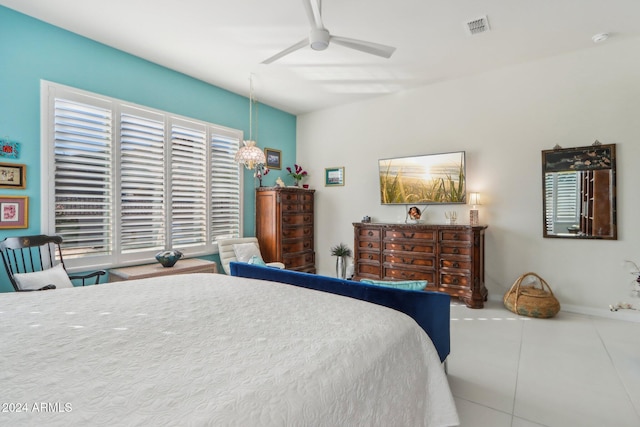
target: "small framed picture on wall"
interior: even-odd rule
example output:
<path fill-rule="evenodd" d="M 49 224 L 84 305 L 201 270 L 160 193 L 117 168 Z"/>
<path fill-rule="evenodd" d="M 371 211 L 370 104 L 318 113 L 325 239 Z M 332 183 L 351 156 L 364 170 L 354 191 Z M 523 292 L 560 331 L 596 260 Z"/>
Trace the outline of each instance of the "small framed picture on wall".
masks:
<path fill-rule="evenodd" d="M 28 228 L 28 196 L 0 196 L 0 229 L 24 228 Z"/>
<path fill-rule="evenodd" d="M 345 168 L 343 167 L 335 167 L 331 168 L 325 168 L 325 186 L 329 187 L 332 186 L 344 186 Z"/>
<path fill-rule="evenodd" d="M 22 164 L 4 163 L 0 163 L 0 188 L 15 189 L 22 189 L 26 188 L 26 165 Z"/>
<path fill-rule="evenodd" d="M 281 170 L 281 151 L 279 150 L 268 148 L 264 148 L 266 160 L 266 167 L 270 169 Z"/>

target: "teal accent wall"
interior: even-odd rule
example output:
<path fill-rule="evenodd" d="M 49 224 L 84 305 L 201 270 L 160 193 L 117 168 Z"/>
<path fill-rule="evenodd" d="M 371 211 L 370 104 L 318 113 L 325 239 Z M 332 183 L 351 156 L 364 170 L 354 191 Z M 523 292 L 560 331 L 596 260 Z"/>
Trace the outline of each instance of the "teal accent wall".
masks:
<path fill-rule="evenodd" d="M 0 27 L 2 31 L 0 38 L 0 137 L 21 143 L 21 156 L 17 159 L 0 158 L 2 162 L 27 164 L 26 190 L 12 190 L 0 189 L 0 195 L 25 195 L 29 197 L 29 229 L 0 230 L 0 240 L 10 236 L 40 233 L 40 80 L 46 80 L 197 119 L 241 130 L 249 134 L 249 102 L 247 98 L 228 91 L 35 19 L 0 5 Z M 281 150 L 283 164 L 294 163 L 296 156 L 296 116 L 260 103 L 259 107 L 258 146 Z M 255 206 L 253 173 L 244 169 L 244 235 L 254 235 L 254 220 Z M 2 268 L 0 268 L 0 293 L 13 290 Z M 278 175 L 274 173 L 265 176 L 262 185 L 273 185 Z M 247 91 L 250 84 L 247 74 Z"/>

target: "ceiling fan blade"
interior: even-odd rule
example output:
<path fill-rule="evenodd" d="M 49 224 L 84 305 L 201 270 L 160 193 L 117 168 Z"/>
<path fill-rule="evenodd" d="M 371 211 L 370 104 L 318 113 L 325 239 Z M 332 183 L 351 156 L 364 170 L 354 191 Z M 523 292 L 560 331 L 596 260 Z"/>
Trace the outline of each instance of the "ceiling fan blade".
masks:
<path fill-rule="evenodd" d="M 311 26 L 313 28 L 319 29 L 323 29 L 324 27 L 322 20 L 320 5 L 320 0 L 302 0 L 306 12 Z"/>
<path fill-rule="evenodd" d="M 297 43 L 282 51 L 274 55 L 267 59 L 262 62 L 264 64 L 269 64 L 295 51 L 305 47 L 309 45 L 309 39 L 305 38 Z"/>
<path fill-rule="evenodd" d="M 331 36 L 329 41 L 352 49 L 386 58 L 390 58 L 396 49 L 395 47 L 388 46 L 376 43 L 343 37 L 337 36 Z"/>

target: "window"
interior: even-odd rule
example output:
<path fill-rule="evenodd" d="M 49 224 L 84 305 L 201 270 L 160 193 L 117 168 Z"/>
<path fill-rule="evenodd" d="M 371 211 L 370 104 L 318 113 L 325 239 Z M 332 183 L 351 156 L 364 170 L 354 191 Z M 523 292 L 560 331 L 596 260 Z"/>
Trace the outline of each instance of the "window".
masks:
<path fill-rule="evenodd" d="M 63 238 L 65 262 L 75 269 L 103 267 L 152 261 L 154 253 L 167 248 L 178 249 L 190 256 L 214 253 L 216 237 L 239 237 L 241 212 L 241 172 L 233 158 L 242 139 L 242 132 L 97 95 L 44 81 L 42 85 L 43 123 L 42 151 L 43 159 L 42 210 L 43 232 L 60 234 Z"/>

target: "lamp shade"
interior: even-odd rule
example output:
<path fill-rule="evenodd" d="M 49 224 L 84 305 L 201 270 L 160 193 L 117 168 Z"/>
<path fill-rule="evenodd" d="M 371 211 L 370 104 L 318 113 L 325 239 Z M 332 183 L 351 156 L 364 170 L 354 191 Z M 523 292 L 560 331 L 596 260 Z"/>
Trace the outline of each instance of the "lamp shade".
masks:
<path fill-rule="evenodd" d="M 239 149 L 235 156 L 234 160 L 238 163 L 244 164 L 247 169 L 254 169 L 258 164 L 262 164 L 266 163 L 266 158 L 264 152 L 260 148 L 256 147 L 255 141 L 251 140 L 243 140 L 244 146 Z"/>
<path fill-rule="evenodd" d="M 474 192 L 473 193 L 469 193 L 469 204 L 474 205 L 480 205 L 480 193 Z"/>

